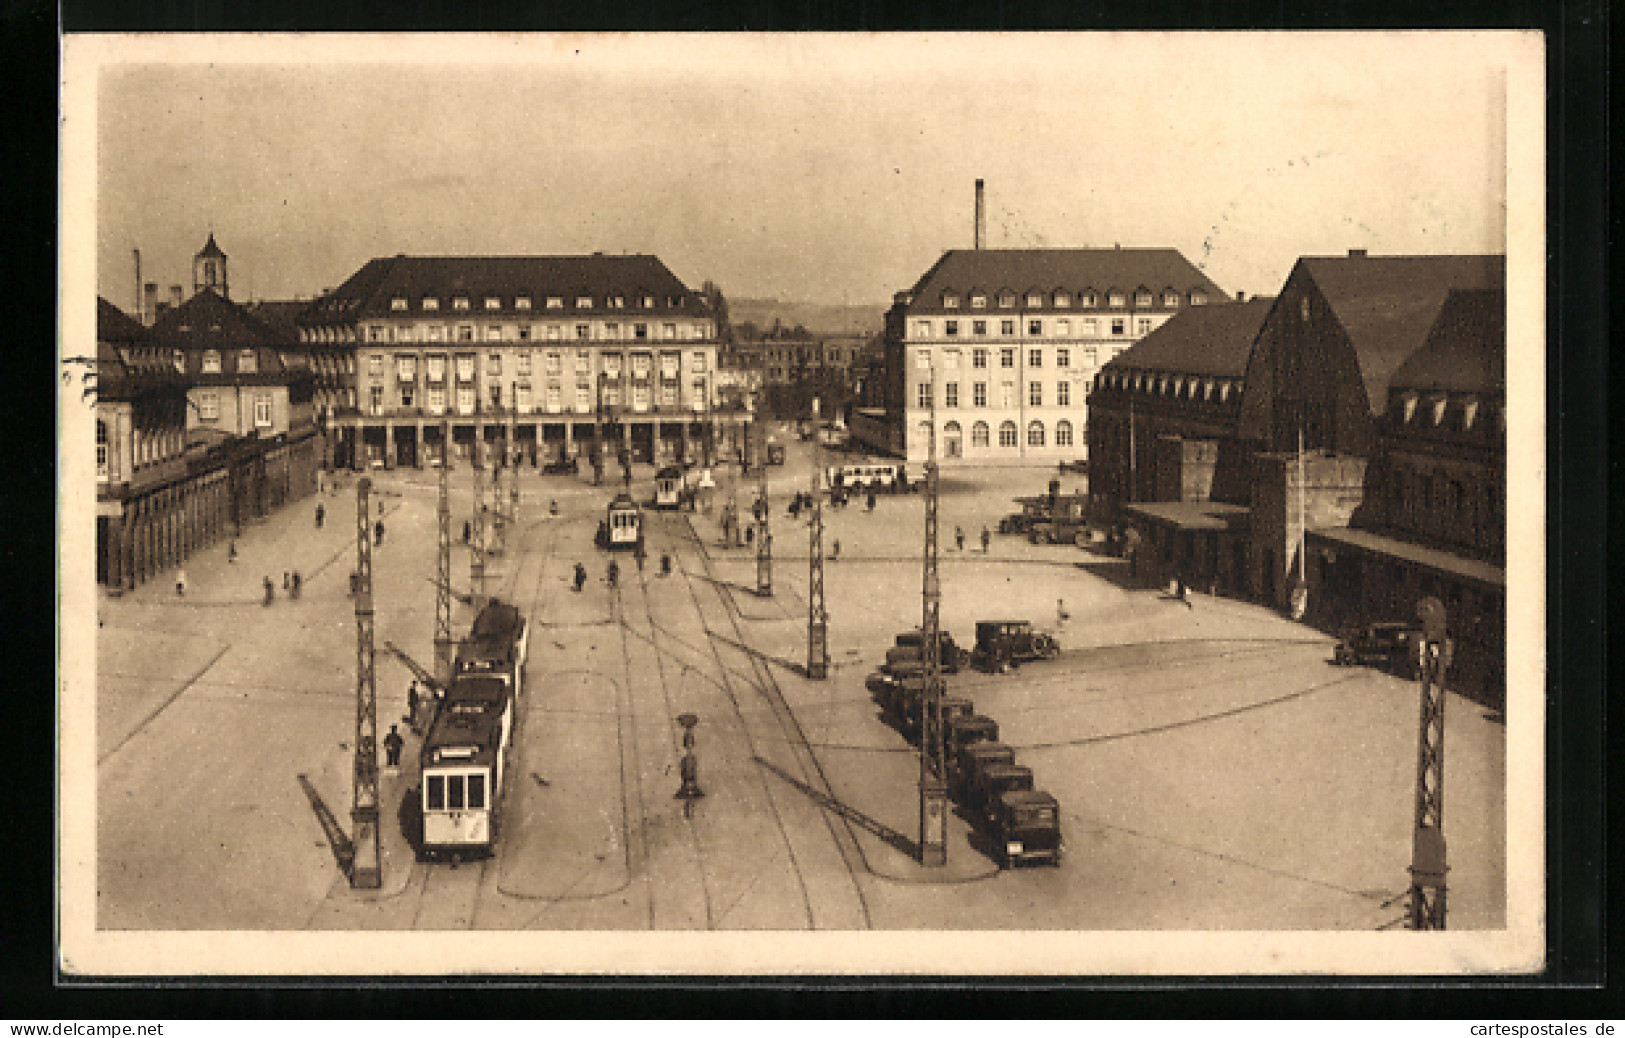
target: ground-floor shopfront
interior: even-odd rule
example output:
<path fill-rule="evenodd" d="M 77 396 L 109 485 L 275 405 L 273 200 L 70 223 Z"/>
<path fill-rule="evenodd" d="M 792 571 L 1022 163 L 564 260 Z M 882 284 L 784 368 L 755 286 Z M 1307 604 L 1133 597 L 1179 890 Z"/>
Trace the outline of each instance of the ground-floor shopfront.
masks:
<path fill-rule="evenodd" d="M 96 541 L 97 581 L 112 590 L 130 590 L 168 569 L 177 567 L 198 550 L 240 533 L 241 527 L 315 491 L 321 462 L 321 440 L 312 429 L 295 439 L 238 441 L 189 460 L 162 479 L 121 493 L 111 493 L 98 501 Z"/>
<path fill-rule="evenodd" d="M 659 464 L 688 462 L 709 465 L 745 450 L 750 415 L 742 412 L 713 415 L 654 414 L 620 415 L 600 422 L 579 418 L 517 416 L 511 420 L 492 420 L 463 416 L 441 419 L 431 417 L 404 419 L 387 416 L 337 416 L 327 419 L 326 434 L 331 468 L 409 467 L 420 468 L 438 463 L 443 456 L 454 464 L 470 460 L 478 452 L 480 458 L 505 457 L 536 466 L 573 459 L 612 458 L 628 455 L 636 462 Z"/>

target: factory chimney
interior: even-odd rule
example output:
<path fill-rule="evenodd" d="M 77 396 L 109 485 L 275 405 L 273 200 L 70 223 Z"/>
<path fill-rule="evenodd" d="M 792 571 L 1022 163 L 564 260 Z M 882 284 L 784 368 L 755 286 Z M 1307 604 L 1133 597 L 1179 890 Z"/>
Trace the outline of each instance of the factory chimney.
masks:
<path fill-rule="evenodd" d="M 158 285 L 154 282 L 147 282 L 143 284 L 142 301 L 143 324 L 150 327 L 157 317 L 158 299 Z"/>
<path fill-rule="evenodd" d="M 172 285 L 170 288 L 171 304 L 171 309 L 177 309 L 182 305 L 183 299 L 183 287 L 180 285 Z"/>
<path fill-rule="evenodd" d="M 134 249 L 135 295 L 135 310 L 137 322 L 146 325 L 145 315 L 143 308 L 141 258 L 139 249 Z"/>
<path fill-rule="evenodd" d="M 975 180 L 974 248 L 979 251 L 984 247 L 985 229 L 984 180 L 980 178 Z"/>

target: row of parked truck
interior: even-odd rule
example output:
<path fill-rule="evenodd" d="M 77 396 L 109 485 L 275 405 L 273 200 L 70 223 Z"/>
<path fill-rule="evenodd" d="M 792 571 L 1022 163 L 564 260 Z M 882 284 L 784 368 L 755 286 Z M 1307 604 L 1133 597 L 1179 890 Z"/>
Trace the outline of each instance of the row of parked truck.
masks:
<path fill-rule="evenodd" d="M 1030 863 L 1059 864 L 1063 847 L 1057 800 L 1049 793 L 1035 788 L 1032 769 L 1016 762 L 1014 749 L 1000 741 L 997 721 L 976 711 L 972 700 L 943 690 L 941 702 L 949 794 L 968 818 L 987 834 L 994 856 L 1003 869 Z M 911 743 L 917 745 L 923 733 L 926 684 L 923 635 L 918 630 L 899 634 L 879 671 L 870 676 L 868 685 L 888 721 Z M 993 636 L 1025 621 L 979 622 L 977 649 L 968 654 L 959 649 L 946 631 L 941 633 L 939 644 L 939 671 L 952 674 L 973 661 L 995 658 Z"/>

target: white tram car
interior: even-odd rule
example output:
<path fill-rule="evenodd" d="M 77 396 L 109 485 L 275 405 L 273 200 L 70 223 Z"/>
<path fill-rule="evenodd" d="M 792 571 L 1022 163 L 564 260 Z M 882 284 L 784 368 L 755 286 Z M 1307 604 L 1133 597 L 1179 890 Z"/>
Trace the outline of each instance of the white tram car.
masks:
<path fill-rule="evenodd" d="M 675 465 L 661 468 L 656 474 L 654 508 L 664 510 L 673 510 L 680 507 L 685 489 L 685 482 L 683 470 Z"/>
<path fill-rule="evenodd" d="M 458 645 L 451 686 L 442 700 L 421 746 L 422 851 L 427 855 L 466 858 L 488 855 L 496 842 L 518 698 L 521 693 L 528 648 L 528 625 L 515 607 L 493 599 L 476 618 L 469 636 Z"/>
<path fill-rule="evenodd" d="M 623 492 L 616 495 L 608 507 L 606 520 L 600 527 L 598 535 L 599 546 L 612 551 L 639 549 L 643 542 L 643 526 L 641 509 L 631 496 Z"/>

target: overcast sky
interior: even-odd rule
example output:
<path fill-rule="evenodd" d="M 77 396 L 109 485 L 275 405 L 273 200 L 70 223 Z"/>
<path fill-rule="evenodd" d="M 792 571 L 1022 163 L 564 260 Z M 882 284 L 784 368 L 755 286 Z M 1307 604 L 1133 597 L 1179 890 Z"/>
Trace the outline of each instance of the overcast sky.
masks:
<path fill-rule="evenodd" d="M 415 37 L 97 41 L 99 73 L 70 46 L 67 74 L 97 76 L 97 274 L 100 293 L 127 310 L 134 307 L 133 249 L 141 249 L 145 280 L 190 285 L 190 259 L 212 229 L 228 257 L 234 299 L 310 297 L 381 254 L 655 253 L 691 287 L 713 279 L 731 296 L 880 304 L 915 282 L 944 249 L 972 246 L 974 179 L 985 178 L 990 246 L 1173 246 L 1229 291 L 1274 294 L 1298 256 L 1367 248 L 1373 253 L 1504 252 L 1506 64 L 1531 52 L 1508 34 L 1369 34 L 628 37 Z"/>

